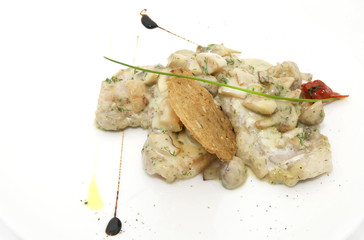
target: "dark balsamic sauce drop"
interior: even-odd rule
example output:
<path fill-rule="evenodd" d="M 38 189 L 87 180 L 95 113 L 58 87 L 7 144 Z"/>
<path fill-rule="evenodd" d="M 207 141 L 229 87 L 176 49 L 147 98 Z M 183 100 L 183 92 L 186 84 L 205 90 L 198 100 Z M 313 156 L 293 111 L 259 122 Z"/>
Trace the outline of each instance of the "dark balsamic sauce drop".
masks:
<path fill-rule="evenodd" d="M 148 29 L 153 29 L 158 27 L 158 25 L 148 16 L 149 15 L 143 14 L 142 15 L 141 21 L 143 25 L 144 26 Z"/>
<path fill-rule="evenodd" d="M 122 225 L 121 221 L 116 217 L 113 217 L 109 222 L 107 226 L 105 231 L 107 235 L 109 235 L 113 236 L 117 234 L 121 231 Z"/>

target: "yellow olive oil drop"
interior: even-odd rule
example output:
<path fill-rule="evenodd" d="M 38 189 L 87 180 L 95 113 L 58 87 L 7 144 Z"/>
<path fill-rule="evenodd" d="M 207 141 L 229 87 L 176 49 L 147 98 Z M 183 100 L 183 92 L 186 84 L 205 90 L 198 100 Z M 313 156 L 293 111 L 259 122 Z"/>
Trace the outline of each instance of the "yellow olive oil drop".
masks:
<path fill-rule="evenodd" d="M 90 210 L 100 210 L 103 206 L 103 202 L 100 195 L 98 187 L 96 181 L 96 175 L 94 174 L 93 173 L 92 178 L 89 187 L 88 197 L 87 201 L 87 205 Z"/>

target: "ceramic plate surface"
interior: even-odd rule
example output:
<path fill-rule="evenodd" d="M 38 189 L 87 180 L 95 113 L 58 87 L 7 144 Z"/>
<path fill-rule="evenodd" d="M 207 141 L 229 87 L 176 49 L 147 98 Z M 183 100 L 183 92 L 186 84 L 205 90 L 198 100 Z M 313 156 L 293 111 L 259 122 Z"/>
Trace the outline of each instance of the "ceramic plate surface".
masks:
<path fill-rule="evenodd" d="M 227 1 L 216 3 L 211 2 L 185 1 L 180 3 L 107 1 L 39 1 L 2 2 L 0 18 L 2 24 L 0 86 L 1 125 L 0 145 L 0 238 L 33 240 L 50 239 L 210 239 L 362 239 L 364 212 L 364 160 L 361 140 L 363 136 L 362 99 L 364 59 L 363 1 Z M 194 45 L 160 30 L 147 30 L 141 25 L 139 12 L 146 7 L 148 15 L 162 27 L 200 44 L 221 43 L 231 48 L 242 51 L 241 58 L 260 58 L 273 63 L 289 60 L 296 62 L 302 72 L 311 72 L 315 79 L 322 79 L 335 91 L 351 95 L 348 99 L 325 105 L 326 117 L 321 130 L 331 141 L 333 172 L 291 187 L 273 185 L 260 181 L 251 173 L 244 186 L 232 191 L 226 190 L 216 181 L 203 182 L 201 174 L 193 179 L 168 184 L 159 178 L 146 175 L 142 164 L 141 151 L 148 131 L 140 129 L 126 129 L 125 135 L 119 199 L 117 215 L 123 222 L 123 232 L 114 237 L 107 237 L 104 230 L 114 211 L 121 143 L 121 133 L 100 131 L 94 127 L 94 118 L 101 82 L 123 67 L 102 58 L 105 56 L 136 65 L 166 64 L 168 56 L 173 52 L 182 49 L 196 50 Z M 90 210 L 86 205 L 90 182 L 94 175 L 104 206 L 99 211 Z"/>

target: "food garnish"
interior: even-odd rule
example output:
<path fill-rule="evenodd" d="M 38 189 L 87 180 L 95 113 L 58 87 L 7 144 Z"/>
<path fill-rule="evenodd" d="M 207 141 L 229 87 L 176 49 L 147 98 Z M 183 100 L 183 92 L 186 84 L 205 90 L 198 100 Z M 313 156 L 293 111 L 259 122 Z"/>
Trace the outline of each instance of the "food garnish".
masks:
<path fill-rule="evenodd" d="M 292 98 L 273 95 L 252 90 L 229 85 L 224 83 L 216 82 L 201 78 L 190 76 L 185 76 L 180 74 L 176 74 L 168 72 L 164 72 L 148 69 L 135 66 L 115 60 L 112 59 L 107 57 L 103 57 L 108 60 L 125 66 L 131 68 L 145 72 L 155 73 L 156 74 L 176 77 L 183 78 L 185 78 L 216 85 L 219 86 L 226 87 L 237 90 L 256 95 L 270 98 L 280 100 L 284 100 L 296 102 L 315 102 L 320 101 L 325 102 L 329 102 L 342 99 L 343 98 L 349 96 L 347 95 L 341 95 L 334 93 L 328 96 L 329 97 L 319 98 Z M 307 89 L 306 92 L 309 92 L 309 89 Z M 317 85 L 314 86 L 317 87 Z"/>
<path fill-rule="evenodd" d="M 235 137 L 232 126 L 228 118 L 219 107 L 216 105 L 212 96 L 206 89 L 198 84 L 198 82 L 186 78 L 170 77 L 167 83 L 169 92 L 168 93 L 168 98 L 173 109 L 182 122 L 185 127 L 191 132 L 194 137 L 209 153 L 216 154 L 219 159 L 227 162 L 233 159 L 237 149 Z M 189 76 L 193 76 L 192 72 L 187 69 L 178 68 L 176 69 L 172 69 L 172 73 L 177 73 L 180 75 Z"/>
<path fill-rule="evenodd" d="M 302 84 L 301 88 L 306 99 L 321 99 L 334 98 L 339 99 L 349 97 L 349 95 L 342 95 L 338 93 L 335 92 L 322 81 L 320 80 L 315 80 Z"/>

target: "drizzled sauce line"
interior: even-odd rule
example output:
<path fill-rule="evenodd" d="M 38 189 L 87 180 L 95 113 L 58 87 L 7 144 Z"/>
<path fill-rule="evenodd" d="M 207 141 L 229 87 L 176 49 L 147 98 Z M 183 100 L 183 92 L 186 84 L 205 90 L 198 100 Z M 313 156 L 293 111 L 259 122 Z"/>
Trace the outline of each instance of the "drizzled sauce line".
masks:
<path fill-rule="evenodd" d="M 116 200 L 115 204 L 114 217 L 116 217 L 118 202 L 119 193 L 120 185 L 121 172 L 122 160 L 123 145 L 124 141 L 124 130 L 122 133 L 122 137 L 121 152 L 119 165 L 119 169 L 118 182 L 117 189 Z"/>
<path fill-rule="evenodd" d="M 141 21 L 144 27 L 148 28 L 146 29 L 151 29 L 158 28 L 171 34 L 182 39 L 198 46 L 200 46 L 200 45 L 192 41 L 174 33 L 168 30 L 161 27 L 150 18 L 146 13 L 147 9 L 143 9 L 140 13 L 141 17 L 142 15 Z"/>
<path fill-rule="evenodd" d="M 116 217 L 118 202 L 119 195 L 120 181 L 121 175 L 122 157 L 123 148 L 124 138 L 124 130 L 122 133 L 121 156 L 120 157 L 119 170 L 118 181 L 116 198 L 114 214 L 114 216 L 109 222 L 107 226 L 105 231 L 107 235 L 109 235 L 113 236 L 117 234 L 121 231 L 122 225 L 121 221 Z"/>

